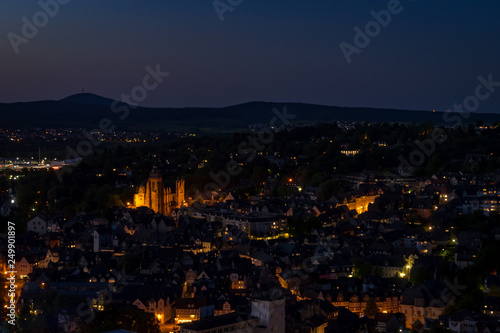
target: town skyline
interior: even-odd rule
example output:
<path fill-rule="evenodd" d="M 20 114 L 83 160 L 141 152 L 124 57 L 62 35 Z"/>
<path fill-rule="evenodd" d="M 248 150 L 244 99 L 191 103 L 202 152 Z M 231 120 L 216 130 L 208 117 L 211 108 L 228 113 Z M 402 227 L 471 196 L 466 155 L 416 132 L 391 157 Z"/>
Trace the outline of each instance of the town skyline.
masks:
<path fill-rule="evenodd" d="M 0 145 L 0 333 L 500 333 L 500 121 L 500 23 L 500 1 L 366 0 L 273 0 L 142 0 L 37 0 L 20 2 L 0 0 L 2 15 L 0 22 Z"/>

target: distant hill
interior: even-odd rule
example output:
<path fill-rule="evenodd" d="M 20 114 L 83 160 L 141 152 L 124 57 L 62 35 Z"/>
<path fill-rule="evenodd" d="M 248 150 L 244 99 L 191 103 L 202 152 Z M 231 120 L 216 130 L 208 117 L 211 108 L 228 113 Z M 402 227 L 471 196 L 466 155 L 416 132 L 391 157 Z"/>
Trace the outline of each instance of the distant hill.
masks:
<path fill-rule="evenodd" d="M 15 103 L 0 103 L 1 128 L 67 127 L 98 128 L 101 119 L 109 117 L 117 129 L 128 130 L 153 130 L 182 131 L 198 129 L 205 133 L 231 132 L 237 130 L 247 129 L 250 124 L 267 124 L 274 116 L 273 109 L 283 110 L 285 105 L 289 114 L 297 115 L 291 122 L 296 123 L 326 122 L 343 121 L 395 122 L 416 123 L 431 121 L 437 124 L 444 124 L 443 113 L 437 112 L 371 108 L 340 107 L 298 103 L 253 102 L 220 108 L 162 108 L 130 107 L 123 103 L 116 103 L 114 113 L 111 106 L 114 100 L 88 93 L 81 93 L 64 98 L 58 101 L 46 101 Z M 478 119 L 482 119 L 485 123 L 492 123 L 500 120 L 500 114 L 486 114 L 474 113 L 463 123 L 474 122 Z M 130 111 L 125 117 L 126 110 Z"/>
<path fill-rule="evenodd" d="M 72 95 L 67 97 L 60 100 L 59 99 L 60 102 L 71 103 L 81 104 L 94 105 L 107 105 L 107 106 L 111 105 L 114 101 L 113 99 L 106 98 L 95 94 L 89 93 L 80 93 L 78 94 Z"/>

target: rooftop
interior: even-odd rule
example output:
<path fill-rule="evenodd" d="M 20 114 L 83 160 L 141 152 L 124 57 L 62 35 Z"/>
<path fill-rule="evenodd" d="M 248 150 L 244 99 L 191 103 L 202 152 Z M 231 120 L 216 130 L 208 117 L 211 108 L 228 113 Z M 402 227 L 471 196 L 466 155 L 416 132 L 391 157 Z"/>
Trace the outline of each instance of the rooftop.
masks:
<path fill-rule="evenodd" d="M 189 323 L 178 324 L 185 329 L 192 330 L 203 330 L 210 329 L 233 324 L 239 323 L 258 318 L 249 314 L 234 312 L 232 313 L 203 319 Z"/>

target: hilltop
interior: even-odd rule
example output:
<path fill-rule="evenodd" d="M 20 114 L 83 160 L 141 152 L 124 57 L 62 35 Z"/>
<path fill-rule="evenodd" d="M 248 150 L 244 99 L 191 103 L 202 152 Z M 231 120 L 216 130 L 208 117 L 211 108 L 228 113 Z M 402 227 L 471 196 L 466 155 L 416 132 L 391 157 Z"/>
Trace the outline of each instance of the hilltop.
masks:
<path fill-rule="evenodd" d="M 2 115 L 2 128 L 67 127 L 98 128 L 101 119 L 108 118 L 112 120 L 117 129 L 128 130 L 154 130 L 183 131 L 195 128 L 207 133 L 231 132 L 237 130 L 247 129 L 250 124 L 267 124 L 274 116 L 273 109 L 283 110 L 285 105 L 289 114 L 298 115 L 293 119 L 293 123 L 348 121 L 420 123 L 427 121 L 431 121 L 437 124 L 444 124 L 442 112 L 373 108 L 344 107 L 297 103 L 253 102 L 218 108 L 205 107 L 167 108 L 132 107 L 122 102 L 116 102 L 112 99 L 89 93 L 81 93 L 57 100 L 11 103 L 0 103 L 0 115 Z M 474 113 L 463 123 L 474 122 L 478 118 L 489 124 L 500 120 L 500 114 Z M 114 103 L 116 108 L 111 108 Z"/>

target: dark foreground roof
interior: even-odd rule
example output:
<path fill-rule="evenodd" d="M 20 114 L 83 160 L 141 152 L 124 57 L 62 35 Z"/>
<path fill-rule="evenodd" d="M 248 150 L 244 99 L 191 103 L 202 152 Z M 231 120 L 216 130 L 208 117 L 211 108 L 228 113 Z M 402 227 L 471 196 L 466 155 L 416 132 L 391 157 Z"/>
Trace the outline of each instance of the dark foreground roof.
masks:
<path fill-rule="evenodd" d="M 249 314 L 234 312 L 228 314 L 207 318 L 192 322 L 188 323 L 178 324 L 183 328 L 191 330 L 204 330 L 239 323 L 258 318 Z"/>

